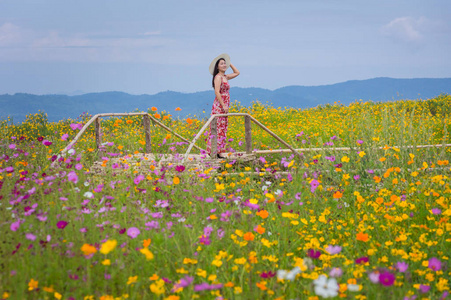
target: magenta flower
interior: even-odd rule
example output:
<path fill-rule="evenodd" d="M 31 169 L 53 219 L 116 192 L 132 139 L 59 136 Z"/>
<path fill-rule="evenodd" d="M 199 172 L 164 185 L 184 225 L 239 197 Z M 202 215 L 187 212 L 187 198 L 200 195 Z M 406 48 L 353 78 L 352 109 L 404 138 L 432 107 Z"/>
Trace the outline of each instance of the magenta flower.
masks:
<path fill-rule="evenodd" d="M 387 286 L 392 286 L 394 283 L 396 278 L 392 273 L 388 272 L 384 272 L 379 275 L 379 281 L 382 285 Z"/>
<path fill-rule="evenodd" d="M 68 222 L 62 220 L 57 222 L 57 226 L 59 229 L 63 229 L 67 226 Z"/>
<path fill-rule="evenodd" d="M 210 285 L 207 283 L 202 283 L 198 285 L 195 285 L 194 287 L 194 291 L 196 292 L 200 291 L 209 290 L 221 289 L 223 286 L 223 284 L 214 284 Z"/>
<path fill-rule="evenodd" d="M 43 145 L 48 146 L 52 145 L 52 142 L 51 142 L 47 140 L 43 140 L 42 143 Z"/>
<path fill-rule="evenodd" d="M 72 172 L 69 172 L 67 176 L 69 181 L 74 182 L 72 183 L 77 183 L 78 181 L 78 176 L 74 171 L 70 171 Z"/>
<path fill-rule="evenodd" d="M 261 278 L 271 278 L 275 276 L 276 274 L 276 272 L 273 272 L 269 271 L 267 272 L 262 272 L 260 275 Z"/>
<path fill-rule="evenodd" d="M 77 124 L 78 123 L 73 123 L 71 124 L 70 125 L 71 129 L 74 130 L 79 129 L 80 131 L 83 127 L 83 125 L 79 123 Z"/>
<path fill-rule="evenodd" d="M 65 135 L 64 133 L 61 137 L 61 140 L 66 141 L 69 136 L 67 133 Z"/>
<path fill-rule="evenodd" d="M 138 228 L 134 227 L 130 227 L 127 231 L 127 235 L 131 238 L 135 238 L 140 234 L 140 230 Z"/>
<path fill-rule="evenodd" d="M 441 269 L 441 261 L 438 259 L 434 257 L 432 257 L 428 262 L 428 266 L 431 270 L 436 271 L 442 270 Z"/>
<path fill-rule="evenodd" d="M 210 245 L 211 243 L 211 241 L 208 236 L 204 235 L 202 235 L 199 239 L 199 243 L 203 244 L 204 245 Z"/>
<path fill-rule="evenodd" d="M 319 250 L 309 249 L 307 252 L 307 254 L 310 258 L 317 259 L 321 256 L 321 252 Z"/>
<path fill-rule="evenodd" d="M 16 148 L 16 145 L 14 144 L 10 144 L 9 146 L 9 150 L 10 148 L 11 150 Z"/>
<path fill-rule="evenodd" d="M 183 172 L 185 170 L 185 166 L 181 165 L 179 165 L 175 167 L 175 170 L 178 172 Z"/>
<path fill-rule="evenodd" d="M 354 261 L 358 264 L 363 264 L 369 262 L 369 258 L 367 257 L 361 257 L 359 258 L 358 258 Z"/>

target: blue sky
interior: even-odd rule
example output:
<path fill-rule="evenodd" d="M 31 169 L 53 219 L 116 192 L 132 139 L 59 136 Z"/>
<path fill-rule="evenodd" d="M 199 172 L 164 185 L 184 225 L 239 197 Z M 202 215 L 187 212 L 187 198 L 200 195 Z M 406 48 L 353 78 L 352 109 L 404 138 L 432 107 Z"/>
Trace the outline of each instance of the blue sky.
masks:
<path fill-rule="evenodd" d="M 217 55 L 226 51 L 242 74 L 231 82 L 232 86 L 274 89 L 289 85 L 319 85 L 379 77 L 408 78 L 426 78 L 451 77 L 451 0 L 386 0 L 372 1 L 350 0 L 292 1 L 240 0 L 177 1 L 171 0 L 76 0 L 0 0 L 0 94 L 22 92 L 38 94 L 84 92 L 121 91 L 133 94 L 152 94 L 168 90 L 183 92 L 205 91 L 211 89 L 211 76 L 208 71 L 209 63 Z"/>

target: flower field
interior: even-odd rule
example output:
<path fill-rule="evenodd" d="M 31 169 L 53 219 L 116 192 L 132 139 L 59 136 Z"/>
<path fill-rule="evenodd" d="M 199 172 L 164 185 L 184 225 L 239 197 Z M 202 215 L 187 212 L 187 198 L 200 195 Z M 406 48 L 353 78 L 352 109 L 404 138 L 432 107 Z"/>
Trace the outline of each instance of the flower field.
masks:
<path fill-rule="evenodd" d="M 145 138 L 141 116 L 102 119 L 102 146 L 97 151 L 93 126 L 84 134 L 79 142 L 63 156 L 58 154 L 75 136 L 91 116 L 87 115 L 54 123 L 48 122 L 45 113 L 28 116 L 22 124 L 12 124 L 7 120 L 0 121 L 0 266 L 0 299 L 320 299 L 324 298 L 365 299 L 450 299 L 451 213 L 451 147 L 444 146 L 451 143 L 451 95 L 442 95 L 437 98 L 378 103 L 357 101 L 346 107 L 339 103 L 308 109 L 278 108 L 258 103 L 246 108 L 235 102 L 229 112 L 247 112 L 295 148 L 301 148 L 302 159 L 276 150 L 284 147 L 257 126 L 252 125 L 252 149 L 273 151 L 268 154 L 258 154 L 254 163 L 223 159 L 220 167 L 201 170 L 175 163 L 161 167 L 157 161 L 148 161 L 145 172 L 139 171 L 145 157 L 134 155 L 145 151 Z M 177 119 L 153 106 L 148 112 L 161 122 L 190 141 L 207 120 L 191 116 L 185 119 Z M 185 154 L 188 144 L 154 125 L 151 129 L 153 153 Z M 231 153 L 245 150 L 244 119 L 229 117 L 228 149 Z M 90 170 L 97 159 L 105 172 L 99 174 Z M 206 149 L 205 135 L 197 144 Z M 418 145 L 439 145 L 443 147 L 415 147 Z M 343 152 L 339 147 L 351 147 Z"/>

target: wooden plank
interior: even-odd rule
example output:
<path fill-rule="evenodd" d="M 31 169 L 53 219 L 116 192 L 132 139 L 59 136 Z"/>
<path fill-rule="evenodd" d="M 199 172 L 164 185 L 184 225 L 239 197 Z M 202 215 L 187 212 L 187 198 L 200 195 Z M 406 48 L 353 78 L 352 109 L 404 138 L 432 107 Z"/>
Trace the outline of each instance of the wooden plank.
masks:
<path fill-rule="evenodd" d="M 101 149 L 100 148 L 101 142 L 101 120 L 98 116 L 95 121 L 95 126 L 96 144 L 97 150 Z"/>
<path fill-rule="evenodd" d="M 246 153 L 249 154 L 252 152 L 252 137 L 251 124 L 251 120 L 248 115 L 244 117 L 245 121 L 245 135 L 246 149 Z"/>
<path fill-rule="evenodd" d="M 148 114 L 144 115 L 143 116 L 143 124 L 145 135 L 146 146 L 145 149 L 145 153 L 151 153 L 151 140 L 150 123 L 150 119 Z"/>
<path fill-rule="evenodd" d="M 217 128 L 217 118 L 214 118 L 211 123 L 210 132 L 210 137 L 211 147 L 211 158 L 217 158 L 218 148 L 217 150 L 218 145 Z"/>
<path fill-rule="evenodd" d="M 184 158 L 182 162 L 185 162 L 188 157 L 189 154 L 194 145 L 197 140 L 205 130 L 210 124 L 215 117 L 213 114 L 207 121 L 204 125 L 200 130 L 193 140 L 191 142 L 184 156 Z"/>

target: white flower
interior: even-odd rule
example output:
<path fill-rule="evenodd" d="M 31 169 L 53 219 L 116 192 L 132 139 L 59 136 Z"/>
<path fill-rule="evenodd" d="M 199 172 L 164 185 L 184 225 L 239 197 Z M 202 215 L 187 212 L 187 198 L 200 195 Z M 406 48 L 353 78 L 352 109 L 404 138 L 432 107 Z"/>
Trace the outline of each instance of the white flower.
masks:
<path fill-rule="evenodd" d="M 75 150 L 74 149 L 70 149 L 69 151 L 68 149 L 68 153 L 71 155 L 75 154 Z"/>
<path fill-rule="evenodd" d="M 88 181 L 85 181 L 84 184 L 85 186 L 89 186 L 90 185 Z"/>
<path fill-rule="evenodd" d="M 262 191 L 265 191 L 269 188 L 265 185 L 263 186 L 262 187 Z"/>
<path fill-rule="evenodd" d="M 265 184 L 269 186 L 273 183 L 269 181 L 266 181 Z"/>
<path fill-rule="evenodd" d="M 278 196 L 283 196 L 283 191 L 282 191 L 279 189 L 274 193 Z"/>
<path fill-rule="evenodd" d="M 325 298 L 334 297 L 338 295 L 339 286 L 335 278 L 331 278 L 329 279 L 324 275 L 320 275 L 317 279 L 313 281 L 313 282 L 315 286 L 314 288 L 316 296 L 317 295 Z"/>
<path fill-rule="evenodd" d="M 356 292 L 360 290 L 360 285 L 356 284 L 348 284 L 347 286 L 348 290 L 352 292 Z"/>
<path fill-rule="evenodd" d="M 86 191 L 88 192 L 85 192 L 83 196 L 87 198 L 94 198 L 94 194 L 92 192 Z"/>
<path fill-rule="evenodd" d="M 296 267 L 290 271 L 282 270 L 278 270 L 277 273 L 277 278 L 280 280 L 284 280 L 284 279 L 292 281 L 295 279 L 297 274 L 301 273 L 301 269 L 298 267 Z"/>

